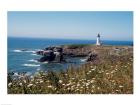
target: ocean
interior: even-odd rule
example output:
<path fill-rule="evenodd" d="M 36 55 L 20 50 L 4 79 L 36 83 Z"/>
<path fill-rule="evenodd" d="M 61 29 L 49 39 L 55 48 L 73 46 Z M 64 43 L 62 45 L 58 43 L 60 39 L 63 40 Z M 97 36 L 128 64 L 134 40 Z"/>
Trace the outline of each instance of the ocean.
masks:
<path fill-rule="evenodd" d="M 37 59 L 39 59 L 41 56 L 35 54 L 35 51 L 45 48 L 49 46 L 54 46 L 68 44 L 95 44 L 96 41 L 94 40 L 78 40 L 60 39 L 55 39 L 31 38 L 22 38 L 8 37 L 8 72 L 21 72 L 34 73 L 37 71 L 42 70 L 46 71 L 47 70 L 52 70 L 56 71 L 63 70 L 69 67 L 69 65 L 76 65 L 77 67 L 81 64 L 82 64 L 86 63 L 84 61 L 85 58 L 72 58 L 71 61 L 75 62 L 73 63 L 46 63 L 48 62 L 44 63 L 37 62 L 36 58 Z M 132 46 L 133 44 L 133 42 L 131 41 L 102 41 L 103 44 L 112 45 L 127 45 Z M 24 50 L 24 51 L 21 50 L 25 49 Z"/>

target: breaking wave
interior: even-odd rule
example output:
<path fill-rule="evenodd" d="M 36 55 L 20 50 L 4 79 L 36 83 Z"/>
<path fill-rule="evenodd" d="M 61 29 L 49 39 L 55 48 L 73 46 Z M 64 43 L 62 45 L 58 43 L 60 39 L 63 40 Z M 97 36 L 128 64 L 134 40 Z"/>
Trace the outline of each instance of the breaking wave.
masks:
<path fill-rule="evenodd" d="M 39 67 L 41 65 L 37 64 L 23 64 L 23 66 L 30 67 Z"/>
<path fill-rule="evenodd" d="M 32 59 L 27 61 L 32 62 L 33 62 L 37 63 L 38 61 L 34 59 Z"/>
<path fill-rule="evenodd" d="M 31 50 L 21 49 L 23 50 L 19 49 L 15 49 L 17 50 L 13 50 L 13 52 L 27 52 L 35 54 L 36 52 L 36 50 Z"/>
<path fill-rule="evenodd" d="M 88 59 L 80 59 L 81 62 L 84 62 Z"/>
<path fill-rule="evenodd" d="M 20 50 L 13 50 L 13 52 L 23 52 Z"/>

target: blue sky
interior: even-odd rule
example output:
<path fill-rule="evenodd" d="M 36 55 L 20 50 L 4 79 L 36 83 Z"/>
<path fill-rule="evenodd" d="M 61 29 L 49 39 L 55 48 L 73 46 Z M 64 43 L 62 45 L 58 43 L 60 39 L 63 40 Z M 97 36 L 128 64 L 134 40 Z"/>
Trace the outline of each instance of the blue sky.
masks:
<path fill-rule="evenodd" d="M 37 38 L 35 37 L 45 38 L 49 38 L 78 39 L 91 39 L 95 40 L 98 32 L 99 34 L 100 32 L 102 40 L 133 40 L 133 12 L 129 11 L 125 11 L 99 12 L 92 11 L 86 12 L 77 12 L 73 11 L 69 12 L 51 12 L 53 11 L 47 12 L 36 12 L 26 11 L 22 12 L 14 11 L 9 11 L 8 14 L 8 36 L 21 37 L 32 37 Z"/>

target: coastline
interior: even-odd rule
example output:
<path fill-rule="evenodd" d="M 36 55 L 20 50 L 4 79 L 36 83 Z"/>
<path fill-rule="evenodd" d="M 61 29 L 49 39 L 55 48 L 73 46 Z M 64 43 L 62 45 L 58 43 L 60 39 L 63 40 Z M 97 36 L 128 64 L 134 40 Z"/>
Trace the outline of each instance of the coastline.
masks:
<path fill-rule="evenodd" d="M 14 75 L 14 78 L 10 73 L 8 76 L 8 93 L 11 94 L 42 94 L 46 93 L 59 94 L 77 94 L 75 93 L 82 94 L 117 94 L 115 93 L 124 94 L 132 94 L 133 92 L 133 46 L 112 46 L 108 45 L 102 46 L 98 46 L 87 44 L 89 45 L 78 45 L 72 44 L 74 45 L 63 45 L 64 51 L 65 54 L 74 53 L 72 54 L 76 57 L 83 55 L 87 55 L 86 56 L 90 53 L 95 53 L 93 54 L 99 55 L 98 56 L 77 68 L 71 66 L 65 71 L 60 72 L 46 71 L 48 72 L 41 71 L 37 72 L 32 76 L 25 75 L 24 73 L 20 75 Z M 37 90 L 38 87 L 41 90 Z"/>

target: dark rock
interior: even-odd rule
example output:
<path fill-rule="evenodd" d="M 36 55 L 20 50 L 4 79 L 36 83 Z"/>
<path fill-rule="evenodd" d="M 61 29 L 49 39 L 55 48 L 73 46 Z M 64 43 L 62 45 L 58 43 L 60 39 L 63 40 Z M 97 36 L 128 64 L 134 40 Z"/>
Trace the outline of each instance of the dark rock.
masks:
<path fill-rule="evenodd" d="M 46 48 L 44 49 L 46 50 L 42 50 L 35 52 L 39 55 L 40 55 L 44 56 L 38 60 L 41 62 L 43 62 L 47 61 L 52 62 L 50 61 L 59 62 L 65 61 L 62 59 L 64 59 L 63 56 L 63 48 L 59 47 L 48 47 Z"/>
<path fill-rule="evenodd" d="M 96 60 L 97 56 L 97 54 L 91 53 L 90 53 L 87 58 L 87 61 L 92 61 Z"/>

